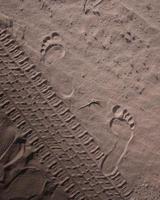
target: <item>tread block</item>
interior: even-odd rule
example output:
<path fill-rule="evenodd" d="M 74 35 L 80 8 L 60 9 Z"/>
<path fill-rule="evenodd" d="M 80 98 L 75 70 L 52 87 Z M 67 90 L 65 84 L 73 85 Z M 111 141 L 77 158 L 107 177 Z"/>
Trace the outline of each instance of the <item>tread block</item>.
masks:
<path fill-rule="evenodd" d="M 29 139 L 34 136 L 33 133 L 32 129 L 27 129 L 29 130 L 24 131 L 22 135 L 22 137 L 28 138 Z"/>
<path fill-rule="evenodd" d="M 6 46 L 6 47 L 15 42 L 15 40 L 13 39 L 7 39 L 9 40 L 5 41 L 4 46 Z"/>
<path fill-rule="evenodd" d="M 40 88 L 41 92 L 45 94 L 46 92 L 47 94 L 47 91 L 52 89 L 52 87 L 47 85 L 46 81 L 45 80 L 41 83 L 39 83 L 38 87 Z"/>
<path fill-rule="evenodd" d="M 7 39 L 11 37 L 12 36 L 8 33 L 7 33 L 3 35 L 0 35 L 0 40 L 1 42 L 5 42 Z"/>
<path fill-rule="evenodd" d="M 58 112 L 58 110 L 61 103 L 62 105 L 62 100 L 59 99 L 56 103 L 53 104 L 57 112 Z M 48 96 L 47 99 L 51 99 L 55 94 L 56 93 L 52 92 L 51 95 Z"/>
<path fill-rule="evenodd" d="M 43 90 L 43 94 L 44 93 L 46 98 L 48 99 L 46 100 L 50 100 L 48 101 L 52 103 L 52 106 L 55 106 L 58 102 L 59 104 L 59 101 L 55 101 L 55 102 L 52 101 L 55 96 L 55 92 L 51 91 L 53 90 L 48 89 L 44 92 Z"/>
<path fill-rule="evenodd" d="M 33 144 L 32 142 L 33 150 L 34 153 L 39 153 L 37 152 L 44 148 L 44 144 L 42 143 L 38 143 L 37 141 L 37 144 L 35 140 Z"/>
<path fill-rule="evenodd" d="M 61 184 L 59 185 L 64 186 L 70 179 L 70 177 L 66 177 L 58 183 Z"/>
<path fill-rule="evenodd" d="M 46 162 L 49 157 L 51 156 L 51 152 L 48 151 L 48 148 L 47 151 L 42 153 L 41 157 L 41 161 L 42 163 Z"/>
<path fill-rule="evenodd" d="M 58 174 L 57 176 L 60 182 L 63 183 L 64 183 L 64 181 L 70 180 L 69 179 L 68 175 L 66 178 L 66 174 L 62 169 Z"/>
<path fill-rule="evenodd" d="M 38 76 L 41 76 L 41 73 L 39 72 L 34 72 L 34 74 L 33 72 L 31 76 L 30 74 L 31 79 L 35 81 Z"/>
<path fill-rule="evenodd" d="M 0 107 L 4 108 L 6 106 L 10 104 L 10 101 L 4 98 L 5 99 L 0 99 Z"/>
<path fill-rule="evenodd" d="M 64 109 L 64 113 L 62 110 L 62 113 L 59 114 L 62 115 L 63 120 L 66 121 L 72 117 L 73 116 L 69 109 L 66 109 L 65 111 Z"/>
<path fill-rule="evenodd" d="M 7 33 L 9 32 L 5 29 L 0 29 L 0 35 L 2 35 Z"/>
<path fill-rule="evenodd" d="M 55 159 L 51 161 L 50 159 L 47 163 L 48 170 L 49 169 L 51 169 L 55 166 L 53 165 L 57 165 L 57 161 Z"/>
<path fill-rule="evenodd" d="M 61 116 L 61 113 L 64 113 L 66 111 L 66 107 L 64 103 L 61 101 L 57 107 L 56 110 Z M 63 117 L 63 116 L 62 115 L 62 117 Z"/>
<path fill-rule="evenodd" d="M 17 62 L 21 65 L 25 63 L 25 62 L 29 60 L 29 57 L 26 56 L 22 58 L 17 60 Z"/>
<path fill-rule="evenodd" d="M 55 92 L 54 91 L 54 95 L 49 99 L 49 103 L 53 106 L 57 103 L 58 103 L 60 99 L 58 98 Z M 52 92 L 53 92 L 53 91 L 52 90 Z"/>
<path fill-rule="evenodd" d="M 72 116 L 70 120 L 67 120 L 68 124 L 69 127 L 73 130 L 75 130 L 79 125 L 80 127 L 80 123 L 77 121 L 75 116 L 73 116 L 73 118 Z"/>
<path fill-rule="evenodd" d="M 42 79 L 40 76 L 39 79 L 37 82 L 37 86 L 40 87 L 48 82 L 47 81 L 46 79 Z M 49 87 L 46 89 L 51 89 L 51 87 Z"/>
<path fill-rule="evenodd" d="M 24 54 L 24 52 L 22 51 L 18 51 L 20 52 L 15 53 L 13 57 L 16 59 L 21 59 L 21 58 Z"/>
<path fill-rule="evenodd" d="M 18 66 L 23 70 L 25 71 L 27 67 L 28 69 L 30 66 L 30 64 L 28 60 L 27 59 L 22 63 L 20 65 L 20 62 Z"/>
<path fill-rule="evenodd" d="M 28 71 L 33 70 L 37 67 L 33 64 L 31 64 L 27 62 L 26 65 L 23 65 L 23 68 L 25 72 L 30 72 Z"/>
<path fill-rule="evenodd" d="M 8 47 L 9 51 L 8 49 L 9 53 L 11 53 L 20 48 L 21 47 L 14 42 L 13 42 L 9 44 Z"/>
<path fill-rule="evenodd" d="M 54 171 L 52 173 L 53 176 L 57 177 L 59 174 L 60 173 L 64 170 L 61 168 L 55 169 L 55 168 L 54 166 Z"/>

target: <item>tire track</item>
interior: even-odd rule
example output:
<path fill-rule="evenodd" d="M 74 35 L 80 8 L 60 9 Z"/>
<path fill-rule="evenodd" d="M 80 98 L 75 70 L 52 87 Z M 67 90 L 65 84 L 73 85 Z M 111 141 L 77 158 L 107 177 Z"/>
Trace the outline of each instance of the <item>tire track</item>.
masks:
<path fill-rule="evenodd" d="M 79 200 L 86 199 L 93 199 L 97 200 L 102 199 L 129 199 L 131 194 L 126 182 L 119 172 L 114 175 L 104 176 L 98 165 L 105 156 L 93 138 L 81 125 L 60 98 L 56 94 L 48 82 L 31 62 L 24 52 L 7 30 L 0 30 L 0 56 L 1 60 L 0 64 L 1 68 L 0 73 L 0 84 L 4 91 L 0 95 L 0 106 L 21 131 L 22 135 L 26 137 L 41 161 L 58 181 L 65 191 L 69 194 L 70 198 Z"/>

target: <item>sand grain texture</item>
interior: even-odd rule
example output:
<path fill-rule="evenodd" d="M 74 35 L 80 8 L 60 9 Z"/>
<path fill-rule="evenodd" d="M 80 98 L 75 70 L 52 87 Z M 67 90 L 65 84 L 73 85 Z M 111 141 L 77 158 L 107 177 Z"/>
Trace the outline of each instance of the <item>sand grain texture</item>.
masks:
<path fill-rule="evenodd" d="M 24 50 L 25 54 L 30 58 L 37 68 L 49 82 L 55 92 L 76 117 L 89 133 L 84 141 L 80 140 L 74 135 L 65 139 L 70 146 L 76 151 L 79 159 L 83 155 L 79 153 L 83 148 L 88 151 L 82 162 L 87 163 L 87 170 L 94 162 L 105 177 L 110 177 L 112 173 L 119 173 L 127 182 L 127 187 L 133 190 L 132 195 L 125 198 L 132 200 L 158 200 L 160 196 L 160 152 L 159 148 L 160 134 L 160 118 L 158 114 L 160 110 L 160 70 L 159 66 L 160 60 L 160 0 L 36 0 L 0 0 L 0 29 L 6 29 Z M 57 199 L 67 199 L 66 194 L 70 196 L 71 192 L 61 192 L 65 189 L 56 189 L 58 193 L 47 192 L 46 182 L 48 181 L 50 171 L 40 159 L 40 154 L 30 141 L 22 137 L 24 131 L 15 129 L 16 123 L 11 124 L 3 115 L 0 119 L 1 128 L 0 133 L 0 182 L 0 186 L 2 199 Z M 10 94 L 9 100 L 14 101 L 20 110 L 24 106 L 23 115 L 27 112 L 29 122 L 37 133 L 45 138 L 46 133 L 46 144 L 53 146 L 52 153 L 56 152 L 55 158 L 60 159 L 60 165 L 65 160 L 59 150 L 62 141 L 56 135 L 58 143 L 49 140 L 50 133 L 61 128 L 58 120 L 49 118 L 53 112 L 43 103 L 42 98 L 27 81 L 22 72 L 14 71 L 15 65 L 0 47 L 0 97 L 0 101 L 3 106 L 3 98 Z M 103 155 L 99 160 L 85 147 L 85 143 L 89 137 L 94 138 Z M 16 98 L 13 91 L 13 100 L 11 93 L 11 84 L 7 80 L 12 83 L 21 97 Z M 87 198 L 96 200 L 105 198 L 97 195 L 92 199 L 96 186 Z M 82 182 L 78 183 L 78 179 L 73 176 L 71 180 L 78 185 L 77 188 L 83 188 Z M 24 91 L 22 85 L 13 82 L 16 78 L 24 83 Z M 86 180 L 90 180 L 86 171 L 82 169 Z M 29 188 L 30 182 L 35 182 L 35 188 Z M 126 199 L 122 197 L 111 197 L 112 200 Z M 51 187 L 55 188 L 56 181 L 51 180 Z M 2 106 L 1 110 L 6 113 L 8 107 Z M 103 182 L 99 184 L 100 190 L 105 187 Z M 3 34 L 0 38 L 1 48 L 3 44 Z M 63 126 L 62 135 L 68 134 Z M 5 76 L 7 67 L 10 71 L 9 75 Z M 70 166 L 65 172 L 71 174 Z M 19 185 L 24 179 L 25 185 Z M 93 158 L 93 162 L 89 160 L 89 156 Z M 38 125 L 44 122 L 40 129 Z M 28 114 L 33 107 L 32 114 Z M 7 165 L 7 174 L 4 170 Z M 30 159 L 30 154 L 35 156 Z M 6 182 L 2 183 L 5 176 Z M 28 159 L 34 161 L 28 163 Z M 92 171 L 90 175 L 96 175 Z M 13 146 L 11 151 L 9 146 Z M 77 170 L 76 166 L 72 170 Z M 11 71 L 15 72 L 14 76 Z"/>

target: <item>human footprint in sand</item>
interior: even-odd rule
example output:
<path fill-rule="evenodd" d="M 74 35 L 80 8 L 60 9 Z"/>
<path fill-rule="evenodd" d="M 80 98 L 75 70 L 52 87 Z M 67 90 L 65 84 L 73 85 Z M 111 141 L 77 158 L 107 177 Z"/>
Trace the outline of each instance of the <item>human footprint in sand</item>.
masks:
<path fill-rule="evenodd" d="M 112 117 L 110 121 L 109 122 L 109 128 L 111 132 L 112 136 L 114 140 L 115 141 L 113 146 L 109 153 L 107 154 L 101 164 L 101 167 L 104 172 L 104 173 L 109 174 L 114 171 L 114 169 L 118 168 L 120 163 L 126 154 L 128 149 L 128 147 L 134 136 L 135 122 L 134 118 L 133 117 L 128 111 L 128 110 L 123 108 L 119 105 L 117 105 L 112 108 Z"/>

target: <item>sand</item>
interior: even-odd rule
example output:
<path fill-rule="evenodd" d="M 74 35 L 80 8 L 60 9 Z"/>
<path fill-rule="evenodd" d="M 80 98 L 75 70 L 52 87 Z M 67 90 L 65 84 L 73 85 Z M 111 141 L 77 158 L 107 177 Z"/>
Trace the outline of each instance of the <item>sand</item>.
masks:
<path fill-rule="evenodd" d="M 159 132 L 160 126 L 158 114 L 160 110 L 160 71 L 159 66 L 160 60 L 159 56 L 160 52 L 160 1 L 156 0 L 43 0 L 16 0 L 12 1 L 0 0 L 0 20 L 1 26 L 10 28 L 9 30 L 31 58 L 38 68 L 50 82 L 54 89 L 60 97 L 94 138 L 105 154 L 105 158 L 99 165 L 102 172 L 107 175 L 111 173 L 117 168 L 121 173 L 133 190 L 132 200 L 158 200 L 160 197 L 160 177 L 159 173 L 160 165 L 160 151 L 159 146 L 160 136 Z M 7 196 L 8 199 L 14 199 L 11 193 L 12 198 Z M 4 142 L 4 147 L 9 144 Z M 38 190 L 32 192 L 37 194 Z M 26 173 L 33 173 L 30 170 Z M 11 187 L 17 187 L 16 184 Z M 36 186 L 40 188 L 43 186 Z"/>

